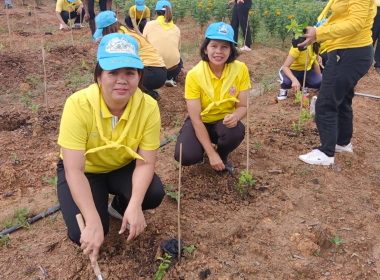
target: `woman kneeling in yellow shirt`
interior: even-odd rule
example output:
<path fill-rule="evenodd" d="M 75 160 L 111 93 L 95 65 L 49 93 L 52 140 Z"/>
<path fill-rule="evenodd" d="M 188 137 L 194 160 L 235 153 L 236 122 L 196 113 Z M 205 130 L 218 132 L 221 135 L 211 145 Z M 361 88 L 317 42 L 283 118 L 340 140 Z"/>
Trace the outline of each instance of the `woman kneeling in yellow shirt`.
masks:
<path fill-rule="evenodd" d="M 95 265 L 99 250 L 109 229 L 109 214 L 123 220 L 119 234 L 123 233 L 130 223 L 129 241 L 140 234 L 146 226 L 143 210 L 157 208 L 165 195 L 160 178 L 154 173 L 156 153 L 160 144 L 159 139 L 161 121 L 157 102 L 138 88 L 143 72 L 143 65 L 138 54 L 138 46 L 135 39 L 128 35 L 115 33 L 104 36 L 98 48 L 98 62 L 94 75 L 95 83 L 85 89 L 75 93 L 67 99 L 62 116 L 58 143 L 61 147 L 61 159 L 57 167 L 58 179 L 57 190 L 63 216 L 67 226 L 69 239 L 81 246 L 85 253 L 91 253 L 92 264 Z M 81 234 L 75 217 L 80 212 L 84 217 L 86 226 Z M 107 206 L 109 193 L 116 195 L 111 204 Z"/>
<path fill-rule="evenodd" d="M 232 171 L 232 165 L 227 159 L 228 154 L 238 147 L 246 135 L 244 125 L 239 121 L 246 116 L 248 89 L 251 87 L 247 65 L 237 60 L 237 52 L 233 44 L 237 44 L 233 39 L 234 33 L 231 26 L 223 22 L 211 24 L 206 31 L 205 38 L 200 50 L 202 60 L 187 74 L 185 86 L 185 95 L 189 117 L 186 120 L 181 130 L 176 144 L 175 159 L 179 161 L 179 145 L 183 142 L 182 164 L 186 166 L 202 162 L 204 150 L 207 154 L 212 168 L 217 171 L 227 170 Z M 213 147 L 212 143 L 217 144 L 217 151 Z"/>

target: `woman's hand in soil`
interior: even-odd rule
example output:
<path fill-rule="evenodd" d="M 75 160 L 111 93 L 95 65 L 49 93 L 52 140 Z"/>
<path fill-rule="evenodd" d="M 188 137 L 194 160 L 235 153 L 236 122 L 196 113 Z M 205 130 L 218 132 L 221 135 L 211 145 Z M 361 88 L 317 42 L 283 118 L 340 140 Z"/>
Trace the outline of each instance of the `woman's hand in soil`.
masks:
<path fill-rule="evenodd" d="M 92 267 L 95 267 L 96 263 L 99 253 L 99 249 L 101 245 L 102 245 L 104 240 L 104 236 L 103 227 L 101 223 L 99 224 L 88 224 L 81 233 L 80 244 L 81 242 L 81 247 L 83 250 L 84 254 L 90 254 L 91 263 Z"/>
<path fill-rule="evenodd" d="M 228 128 L 232 128 L 236 126 L 238 122 L 239 121 L 237 116 L 234 114 L 228 114 L 224 117 L 223 124 Z"/>
<path fill-rule="evenodd" d="M 62 29 L 66 30 L 70 30 L 70 28 L 67 24 L 63 23 L 62 25 Z"/>
<path fill-rule="evenodd" d="M 297 93 L 300 91 L 301 87 L 301 85 L 299 81 L 297 80 L 296 80 L 292 82 L 292 87 L 295 91 Z"/>
<path fill-rule="evenodd" d="M 315 42 L 316 38 L 316 28 L 314 27 L 309 26 L 305 29 L 307 29 L 307 31 L 302 37 L 306 38 L 307 39 L 303 42 L 297 45 L 299 47 L 304 47 L 311 44 Z"/>
<path fill-rule="evenodd" d="M 225 166 L 218 153 L 214 151 L 214 153 L 210 155 L 208 155 L 210 164 L 213 169 L 217 171 L 221 171 L 225 169 Z"/>
<path fill-rule="evenodd" d="M 132 239 L 136 237 L 143 232 L 146 226 L 145 218 L 142 211 L 141 205 L 136 206 L 129 204 L 124 214 L 122 225 L 119 234 L 121 234 L 126 230 L 128 222 L 130 226 L 129 235 L 127 239 L 127 242 L 131 241 Z"/>

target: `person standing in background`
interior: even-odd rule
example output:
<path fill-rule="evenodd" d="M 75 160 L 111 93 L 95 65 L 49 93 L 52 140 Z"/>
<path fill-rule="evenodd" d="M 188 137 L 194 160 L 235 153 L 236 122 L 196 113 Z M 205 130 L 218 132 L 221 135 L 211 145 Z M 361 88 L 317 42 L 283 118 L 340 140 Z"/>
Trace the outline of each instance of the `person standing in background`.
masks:
<path fill-rule="evenodd" d="M 95 20 L 95 16 L 94 7 L 95 1 L 99 2 L 100 10 L 102 11 L 111 10 L 112 2 L 112 0 L 84 0 L 84 5 L 85 11 L 84 20 L 89 23 L 92 35 L 94 35 L 94 34 L 96 30 Z"/>
<path fill-rule="evenodd" d="M 376 42 L 377 42 L 377 46 L 375 52 L 374 59 L 375 57 L 375 64 L 374 66 L 377 73 L 380 73 L 380 53 L 379 40 L 378 40 L 380 36 L 380 0 L 375 0 L 375 2 L 377 6 L 377 14 L 374 20 L 374 25 L 373 23 L 372 32 L 373 43 L 374 47 Z"/>
<path fill-rule="evenodd" d="M 234 5 L 231 23 L 231 25 L 234 31 L 234 38 L 233 38 L 235 42 L 238 42 L 239 24 L 243 32 L 244 40 L 244 42 L 243 47 L 239 50 L 246 51 L 251 51 L 250 47 L 252 43 L 251 34 L 249 26 L 247 26 L 248 22 L 248 19 L 249 11 L 252 5 L 252 0 L 232 0 L 227 4 L 230 6 Z"/>

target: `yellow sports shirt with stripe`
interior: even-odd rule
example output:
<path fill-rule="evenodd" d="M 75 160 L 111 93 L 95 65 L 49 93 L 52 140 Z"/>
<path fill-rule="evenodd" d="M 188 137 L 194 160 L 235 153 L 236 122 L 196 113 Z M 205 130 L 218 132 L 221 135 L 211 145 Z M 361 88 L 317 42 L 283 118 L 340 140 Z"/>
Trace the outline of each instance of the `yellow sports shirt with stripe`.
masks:
<path fill-rule="evenodd" d="M 82 3 L 82 1 L 80 0 L 75 0 L 75 2 L 69 2 L 66 0 L 57 0 L 56 6 L 56 10 L 54 11 L 60 12 L 65 11 L 70 12 L 74 12 L 76 8 L 78 8 Z"/>
<path fill-rule="evenodd" d="M 327 40 L 327 51 L 329 52 L 338 49 L 356 48 L 368 46 L 372 44 L 372 32 L 373 20 L 377 12 L 377 6 L 374 0 L 330 0 L 322 13 L 318 18 L 318 21 L 323 20 L 331 9 L 332 14 L 324 24 L 316 29 L 317 41 L 322 41 Z"/>
<path fill-rule="evenodd" d="M 145 5 L 145 10 L 141 11 L 138 11 L 135 4 L 129 10 L 129 15 L 131 18 L 139 20 L 140 19 L 146 18 L 150 18 L 150 9 L 146 6 Z"/>
<path fill-rule="evenodd" d="M 201 61 L 192 69 L 187 74 L 185 85 L 185 99 L 200 99 L 201 105 L 201 115 L 203 123 L 214 123 L 223 119 L 226 115 L 234 112 L 236 103 L 240 101 L 237 98 L 240 92 L 251 88 L 249 73 L 247 66 L 242 62 L 235 60 L 234 62 L 226 64 L 225 65 L 221 78 L 216 77 L 210 68 L 208 62 Z"/>
<path fill-rule="evenodd" d="M 106 173 L 120 168 L 127 165 L 133 160 L 138 158 L 144 160 L 137 152 L 139 148 L 146 150 L 155 150 L 159 148 L 160 142 L 160 134 L 161 122 L 159 110 L 157 102 L 151 97 L 138 89 L 130 99 L 123 114 L 119 119 L 111 114 L 103 98 L 100 87 L 96 84 L 92 84 L 87 88 L 77 92 L 70 96 L 67 100 L 62 115 L 58 143 L 61 147 L 73 150 L 81 150 L 85 151 L 86 161 L 85 172 L 94 173 Z"/>
<path fill-rule="evenodd" d="M 156 49 L 143 37 L 139 35 L 133 30 L 134 31 L 129 31 L 129 30 L 122 26 L 121 26 L 118 32 L 119 33 L 123 33 L 131 36 L 135 38 L 138 43 L 139 56 L 143 63 L 144 67 L 150 66 L 153 67 L 165 67 L 165 64 L 163 59 L 158 53 Z"/>
<path fill-rule="evenodd" d="M 305 69 L 306 60 L 307 54 L 307 50 L 301 51 L 298 50 L 298 48 L 291 47 L 290 51 L 289 52 L 290 55 L 295 58 L 295 60 L 290 67 L 291 70 L 300 71 L 304 71 Z M 308 47 L 309 51 L 308 64 L 307 71 L 309 71 L 312 67 L 313 63 L 317 62 L 316 61 L 316 57 L 317 57 L 313 50 L 313 46 L 311 45 L 309 46 Z"/>

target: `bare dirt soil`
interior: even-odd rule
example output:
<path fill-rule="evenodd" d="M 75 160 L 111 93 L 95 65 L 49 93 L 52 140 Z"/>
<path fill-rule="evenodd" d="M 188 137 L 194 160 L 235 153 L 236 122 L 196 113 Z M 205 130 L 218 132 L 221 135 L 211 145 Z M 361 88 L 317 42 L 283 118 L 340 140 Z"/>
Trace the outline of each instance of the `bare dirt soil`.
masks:
<path fill-rule="evenodd" d="M 337 168 L 309 166 L 299 161 L 298 156 L 319 145 L 319 139 L 315 124 L 311 119 L 307 122 L 301 135 L 297 135 L 291 124 L 298 119 L 299 109 L 291 93 L 287 100 L 277 103 L 276 97 L 279 88 L 277 82 L 263 93 L 252 97 L 249 112 L 249 161 L 256 183 L 242 198 L 235 188 L 236 180 L 229 175 L 219 177 L 207 163 L 182 169 L 182 236 L 186 246 L 195 245 L 197 250 L 183 258 L 180 264 L 173 260 L 163 279 L 204 279 L 210 272 L 209 279 L 380 279 L 379 151 L 380 147 L 379 100 L 359 96 L 354 98 L 354 154 L 338 154 L 335 158 Z M 29 218 L 58 204 L 54 185 L 41 180 L 54 178 L 59 152 L 57 141 L 61 113 L 66 99 L 69 95 L 91 83 L 97 46 L 92 43 L 89 28 L 73 31 L 75 46 L 71 46 L 70 32 L 60 32 L 53 12 L 27 15 L 28 9 L 15 2 L 9 16 L 12 33 L 8 35 L 6 16 L 0 15 L 0 42 L 4 47 L 0 55 L 0 230 L 18 208 L 30 207 Z M 30 229 L 23 228 L 10 235 L 10 244 L 0 248 L 0 279 L 95 279 L 88 260 L 68 238 L 62 214 L 58 212 L 33 224 Z M 177 236 L 177 206 L 175 200 L 166 196 L 161 206 L 155 210 L 146 212 L 147 230 L 133 242 L 126 244 L 126 235 L 117 235 L 121 222 L 112 218 L 109 233 L 101 249 L 99 261 L 104 279 L 153 279 L 159 265 L 156 257 L 161 254 L 160 245 L 163 241 Z M 159 103 L 162 119 L 162 140 L 178 131 L 187 114 L 183 97 L 185 74 L 199 61 L 198 49 L 194 48 L 192 55 L 186 55 L 185 67 L 177 88 L 163 88 L 159 90 L 164 98 Z M 285 51 L 255 44 L 251 52 L 243 53 L 239 59 L 248 65 L 252 77 L 259 81 L 264 81 L 275 74 L 286 57 Z M 173 157 L 175 144 L 171 142 L 159 151 L 156 171 L 164 183 L 177 189 L 178 181 L 178 169 Z M 203 35 L 191 19 L 179 23 L 184 47 L 199 42 Z M 358 85 L 357 92 L 379 95 L 380 77 L 372 68 Z M 246 139 L 230 156 L 237 179 L 246 167 Z M 45 107 L 41 43 L 46 47 L 46 62 L 48 107 Z M 345 243 L 339 246 L 334 245 L 328 240 L 336 235 Z M 54 10 L 54 3 L 40 6 L 37 12 Z M 45 268 L 49 277 L 43 276 L 38 266 Z M 44 35 L 45 31 L 52 31 L 53 35 Z"/>

